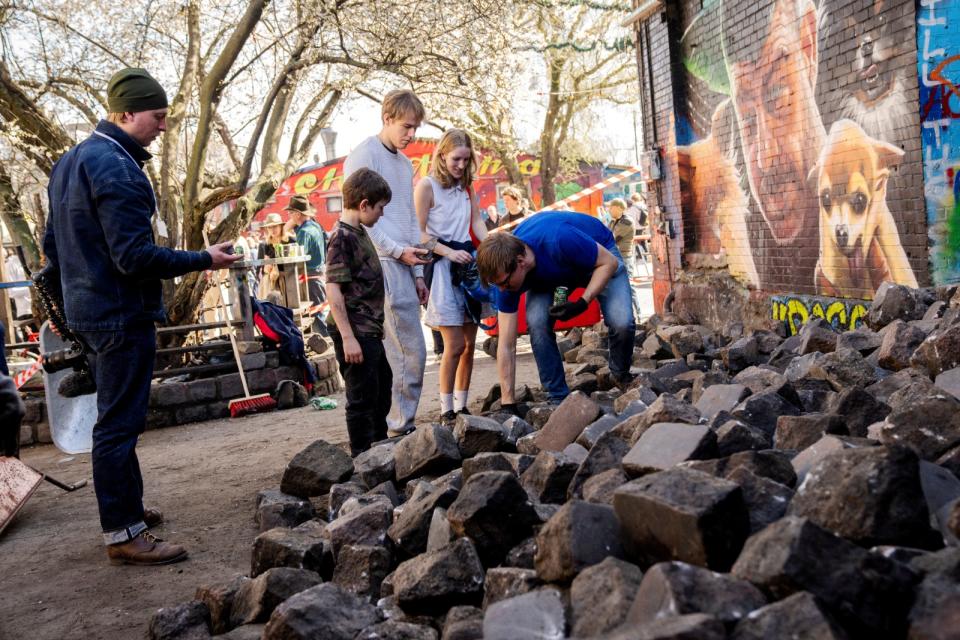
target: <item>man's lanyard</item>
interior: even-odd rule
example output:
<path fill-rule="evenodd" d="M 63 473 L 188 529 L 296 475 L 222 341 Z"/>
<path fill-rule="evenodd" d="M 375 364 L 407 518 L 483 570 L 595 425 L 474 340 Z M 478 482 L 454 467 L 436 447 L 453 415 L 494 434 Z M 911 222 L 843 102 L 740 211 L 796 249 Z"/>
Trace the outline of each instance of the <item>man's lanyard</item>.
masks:
<path fill-rule="evenodd" d="M 146 178 L 146 173 L 143 168 L 123 146 L 113 138 L 98 131 L 94 130 L 92 133 L 107 140 L 117 146 L 134 164 L 144 175 Z M 162 228 L 158 229 L 162 237 L 166 237 L 166 225 L 158 217 L 158 225 L 162 225 Z M 155 194 L 151 185 L 150 191 L 153 201 L 153 211 L 155 214 L 157 207 L 157 203 Z M 151 218 L 153 214 L 151 213 Z"/>

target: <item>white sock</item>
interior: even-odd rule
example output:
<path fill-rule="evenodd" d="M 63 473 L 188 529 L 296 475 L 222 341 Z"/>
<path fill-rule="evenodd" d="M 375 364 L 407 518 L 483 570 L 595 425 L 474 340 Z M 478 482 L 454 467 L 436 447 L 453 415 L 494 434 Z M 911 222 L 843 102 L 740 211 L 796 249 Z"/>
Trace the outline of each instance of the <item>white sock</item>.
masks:
<path fill-rule="evenodd" d="M 455 390 L 453 395 L 454 397 L 454 410 L 458 412 L 466 407 L 467 403 L 468 390 Z"/>
<path fill-rule="evenodd" d="M 440 396 L 441 414 L 454 410 L 454 394 L 450 393 L 442 393 L 441 391 Z"/>

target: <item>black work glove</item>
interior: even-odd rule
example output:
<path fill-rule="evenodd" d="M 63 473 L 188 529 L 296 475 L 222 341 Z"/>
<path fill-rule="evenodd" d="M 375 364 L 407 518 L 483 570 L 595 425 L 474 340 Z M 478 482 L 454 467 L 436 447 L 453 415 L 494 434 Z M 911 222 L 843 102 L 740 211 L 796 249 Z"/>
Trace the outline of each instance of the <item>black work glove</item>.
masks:
<path fill-rule="evenodd" d="M 520 414 L 517 403 L 510 403 L 508 404 L 502 404 L 500 410 L 504 412 L 512 414 L 513 416 L 522 417 Z"/>
<path fill-rule="evenodd" d="M 581 298 L 575 301 L 569 301 L 562 304 L 552 306 L 549 310 L 549 315 L 552 319 L 557 320 L 564 321 L 572 319 L 587 310 L 589 303 Z"/>

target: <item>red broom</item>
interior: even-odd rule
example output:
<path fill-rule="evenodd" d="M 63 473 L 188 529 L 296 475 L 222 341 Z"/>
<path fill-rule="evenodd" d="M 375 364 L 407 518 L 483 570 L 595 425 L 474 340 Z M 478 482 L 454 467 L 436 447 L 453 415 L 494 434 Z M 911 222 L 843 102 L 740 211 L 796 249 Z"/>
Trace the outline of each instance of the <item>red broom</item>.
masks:
<path fill-rule="evenodd" d="M 227 331 L 231 344 L 244 392 L 244 397 L 232 400 L 227 404 L 231 417 L 234 418 L 255 413 L 267 412 L 276 409 L 277 405 L 276 401 L 267 393 L 255 395 L 251 395 L 243 368 L 239 351 L 233 331 L 233 319 L 230 307 L 226 302 L 223 286 L 220 276 L 219 270 L 214 270 L 221 306 L 222 304 L 229 325 Z M 209 240 L 205 228 L 202 233 L 207 248 L 209 248 Z"/>

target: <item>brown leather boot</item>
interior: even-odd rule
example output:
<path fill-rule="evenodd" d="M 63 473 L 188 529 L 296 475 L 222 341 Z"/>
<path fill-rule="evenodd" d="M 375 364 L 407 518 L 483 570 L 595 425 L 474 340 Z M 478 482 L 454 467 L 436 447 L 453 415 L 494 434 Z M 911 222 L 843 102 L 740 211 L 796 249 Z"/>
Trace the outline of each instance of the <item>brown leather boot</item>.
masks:
<path fill-rule="evenodd" d="M 127 564 L 145 566 L 170 564 L 187 559 L 188 554 L 184 547 L 163 541 L 152 534 L 147 529 L 127 542 L 107 546 L 107 552 L 110 563 L 116 565 Z"/>
<path fill-rule="evenodd" d="M 158 526 L 163 523 L 163 513 L 158 509 L 149 507 L 145 507 L 144 510 L 143 520 L 146 525 L 151 528 Z"/>

